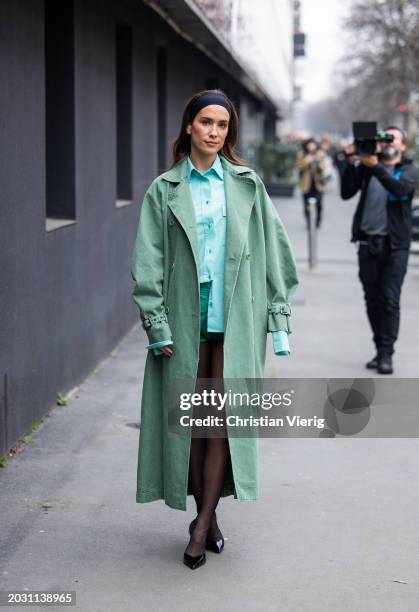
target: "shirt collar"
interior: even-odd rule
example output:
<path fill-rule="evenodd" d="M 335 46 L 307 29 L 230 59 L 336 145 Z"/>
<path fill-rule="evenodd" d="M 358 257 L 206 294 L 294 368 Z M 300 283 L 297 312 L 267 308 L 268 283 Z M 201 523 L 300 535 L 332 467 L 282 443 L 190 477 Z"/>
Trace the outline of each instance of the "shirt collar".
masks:
<path fill-rule="evenodd" d="M 190 179 L 191 174 L 194 169 L 200 176 L 206 176 L 211 173 L 215 172 L 220 179 L 223 180 L 223 169 L 220 157 L 217 153 L 215 160 L 209 169 L 205 173 L 201 173 L 200 171 L 196 169 L 191 160 L 189 155 L 187 160 L 188 166 L 188 179 Z"/>

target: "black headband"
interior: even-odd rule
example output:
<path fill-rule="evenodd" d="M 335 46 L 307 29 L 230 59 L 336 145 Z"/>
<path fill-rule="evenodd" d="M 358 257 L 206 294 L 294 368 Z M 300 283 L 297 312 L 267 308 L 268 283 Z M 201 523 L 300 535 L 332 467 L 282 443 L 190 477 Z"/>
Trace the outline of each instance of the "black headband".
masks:
<path fill-rule="evenodd" d="M 230 104 L 226 98 L 222 94 L 216 93 L 207 93 L 209 94 L 204 94 L 194 101 L 191 106 L 189 112 L 189 121 L 192 122 L 194 118 L 199 111 L 206 106 L 213 104 L 220 105 L 226 108 L 229 112 L 231 118 L 232 113 L 232 109 Z"/>

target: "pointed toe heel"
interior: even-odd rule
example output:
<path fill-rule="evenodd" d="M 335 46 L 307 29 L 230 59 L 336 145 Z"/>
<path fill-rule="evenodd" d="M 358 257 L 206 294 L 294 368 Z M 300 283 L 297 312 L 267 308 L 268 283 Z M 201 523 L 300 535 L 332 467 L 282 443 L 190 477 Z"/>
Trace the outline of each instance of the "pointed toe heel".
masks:
<path fill-rule="evenodd" d="M 192 556 L 186 553 L 184 553 L 184 558 L 183 560 L 185 565 L 186 565 L 191 569 L 195 569 L 205 564 L 206 560 L 206 555 L 207 554 L 203 553 L 200 555 L 196 556 Z"/>
<path fill-rule="evenodd" d="M 221 553 L 224 547 L 224 538 L 222 538 L 218 540 L 213 540 L 207 539 L 206 542 L 206 549 L 212 552 L 217 553 Z"/>

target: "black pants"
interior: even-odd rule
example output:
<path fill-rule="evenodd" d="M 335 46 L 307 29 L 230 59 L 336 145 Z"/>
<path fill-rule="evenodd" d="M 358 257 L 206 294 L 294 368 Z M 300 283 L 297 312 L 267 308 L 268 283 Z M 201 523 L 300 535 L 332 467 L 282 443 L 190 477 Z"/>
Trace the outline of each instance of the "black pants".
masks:
<path fill-rule="evenodd" d="M 371 254 L 368 245 L 360 243 L 358 252 L 359 266 L 359 277 L 362 282 L 368 317 L 373 333 L 373 339 L 377 349 L 377 356 L 391 356 L 394 351 L 394 345 L 398 336 L 400 317 L 400 299 L 402 284 L 406 273 L 409 253 L 409 249 L 402 249 L 392 250 L 387 242 L 384 251 L 379 254 Z"/>
<path fill-rule="evenodd" d="M 316 198 L 316 227 L 320 227 L 322 216 L 322 199 L 323 193 L 318 191 L 315 186 L 313 182 L 309 191 L 305 194 L 303 194 L 303 198 L 304 212 L 306 218 L 307 224 L 309 221 L 309 206 L 308 202 L 309 198 Z"/>

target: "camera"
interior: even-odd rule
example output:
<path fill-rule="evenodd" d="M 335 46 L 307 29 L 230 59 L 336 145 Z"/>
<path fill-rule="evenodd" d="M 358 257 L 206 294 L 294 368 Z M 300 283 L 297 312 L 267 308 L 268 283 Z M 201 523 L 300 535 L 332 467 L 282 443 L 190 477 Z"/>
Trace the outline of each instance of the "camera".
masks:
<path fill-rule="evenodd" d="M 377 126 L 376 122 L 353 122 L 353 130 L 355 149 L 355 154 L 359 156 L 371 156 L 376 154 L 377 143 L 384 142 L 386 143 L 393 142 L 395 136 L 382 131 L 377 131 Z"/>

